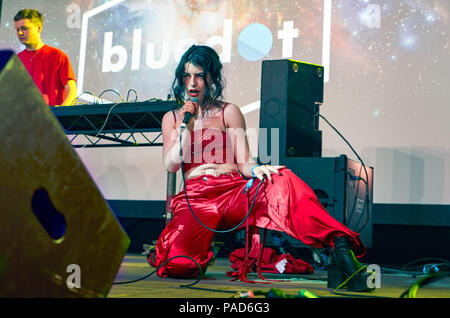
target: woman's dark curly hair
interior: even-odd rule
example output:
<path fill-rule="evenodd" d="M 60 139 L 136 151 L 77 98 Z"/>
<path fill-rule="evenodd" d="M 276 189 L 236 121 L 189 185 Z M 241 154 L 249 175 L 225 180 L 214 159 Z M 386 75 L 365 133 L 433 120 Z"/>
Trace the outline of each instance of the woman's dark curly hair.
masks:
<path fill-rule="evenodd" d="M 212 106 L 220 106 L 223 101 L 223 91 L 224 83 L 221 72 L 222 70 L 222 65 L 219 56 L 215 50 L 208 46 L 192 45 L 183 55 L 175 71 L 175 78 L 172 85 L 172 92 L 179 105 L 183 105 L 185 100 L 185 87 L 184 82 L 185 66 L 187 63 L 191 63 L 196 66 L 203 68 L 205 72 L 210 74 L 213 83 L 210 85 L 206 84 L 206 93 L 204 103 L 205 107 Z"/>

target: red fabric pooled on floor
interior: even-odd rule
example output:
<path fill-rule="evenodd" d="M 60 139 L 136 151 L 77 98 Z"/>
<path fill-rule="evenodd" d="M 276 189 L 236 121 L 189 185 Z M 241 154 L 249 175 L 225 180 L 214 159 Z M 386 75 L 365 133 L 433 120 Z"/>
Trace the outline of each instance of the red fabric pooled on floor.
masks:
<path fill-rule="evenodd" d="M 268 247 L 264 247 L 262 254 L 260 267 L 262 272 L 271 273 L 282 273 L 276 268 L 278 263 L 281 270 L 284 262 L 284 271 L 281 272 L 284 274 L 312 274 L 314 271 L 313 267 L 308 263 L 300 259 L 295 259 L 291 254 L 286 254 L 278 255 L 274 249 Z M 229 257 L 231 264 L 231 268 L 237 271 L 243 266 L 245 258 L 245 248 L 240 248 L 235 250 L 231 253 Z M 256 272 L 256 261 L 254 267 L 252 270 Z"/>

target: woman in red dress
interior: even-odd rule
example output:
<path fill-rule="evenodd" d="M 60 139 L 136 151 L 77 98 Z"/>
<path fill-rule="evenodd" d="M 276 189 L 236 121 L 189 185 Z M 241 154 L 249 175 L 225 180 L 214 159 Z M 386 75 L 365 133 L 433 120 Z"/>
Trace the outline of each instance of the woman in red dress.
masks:
<path fill-rule="evenodd" d="M 185 189 L 173 197 L 171 204 L 173 218 L 160 235 L 154 252 L 148 256 L 149 264 L 159 268 L 158 275 L 183 278 L 194 277 L 204 273 L 213 256 L 211 246 L 214 233 L 234 228 L 247 229 L 247 234 L 251 236 L 247 243 L 251 247 L 246 256 L 246 262 L 237 277 L 246 282 L 247 273 L 257 262 L 263 247 L 259 241 L 259 228 L 284 232 L 312 247 L 321 248 L 329 247 L 332 252 L 328 266 L 328 287 L 335 288 L 352 275 L 346 286 L 352 290 L 366 290 L 367 275 L 355 257 L 362 257 L 366 250 L 358 235 L 330 216 L 320 203 L 312 190 L 290 170 L 283 166 L 259 165 L 251 156 L 245 131 L 246 127 L 245 120 L 238 106 L 225 102 L 222 96 L 223 87 L 222 68 L 218 54 L 211 47 L 194 45 L 185 52 L 176 70 L 172 90 L 180 107 L 174 111 L 166 113 L 162 121 L 163 147 L 163 162 L 168 171 L 175 172 L 181 169 L 185 182 Z M 162 266 L 169 258 L 174 258 Z M 200 274 L 198 266 L 203 270 Z"/>

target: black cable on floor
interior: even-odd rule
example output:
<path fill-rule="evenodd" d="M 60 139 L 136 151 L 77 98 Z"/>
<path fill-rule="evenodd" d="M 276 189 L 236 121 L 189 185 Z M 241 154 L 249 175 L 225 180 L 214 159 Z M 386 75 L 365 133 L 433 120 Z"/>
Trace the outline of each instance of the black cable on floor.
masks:
<path fill-rule="evenodd" d="M 199 270 L 199 274 L 198 277 L 195 282 L 185 285 L 180 285 L 180 287 L 185 288 L 190 287 L 198 283 L 203 275 L 203 273 L 201 267 L 198 262 L 194 259 L 188 256 L 182 255 L 179 255 L 172 257 L 167 260 L 150 273 L 144 276 L 134 280 L 129 281 L 115 282 L 111 283 L 115 285 L 124 284 L 128 284 L 140 281 L 145 279 L 149 277 L 159 270 L 160 268 L 164 266 L 170 261 L 176 258 L 180 258 L 181 257 L 189 259 L 193 261 L 197 266 Z"/>

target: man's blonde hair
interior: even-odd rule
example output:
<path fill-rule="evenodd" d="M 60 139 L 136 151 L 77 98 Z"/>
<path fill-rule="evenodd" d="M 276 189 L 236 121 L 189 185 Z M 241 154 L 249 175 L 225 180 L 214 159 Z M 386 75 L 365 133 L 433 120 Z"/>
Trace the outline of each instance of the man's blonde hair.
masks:
<path fill-rule="evenodd" d="M 18 21 L 24 19 L 30 19 L 31 22 L 38 25 L 42 26 L 43 22 L 43 18 L 42 14 L 38 11 L 33 9 L 24 9 L 19 11 L 18 11 L 14 18 L 14 21 Z"/>

